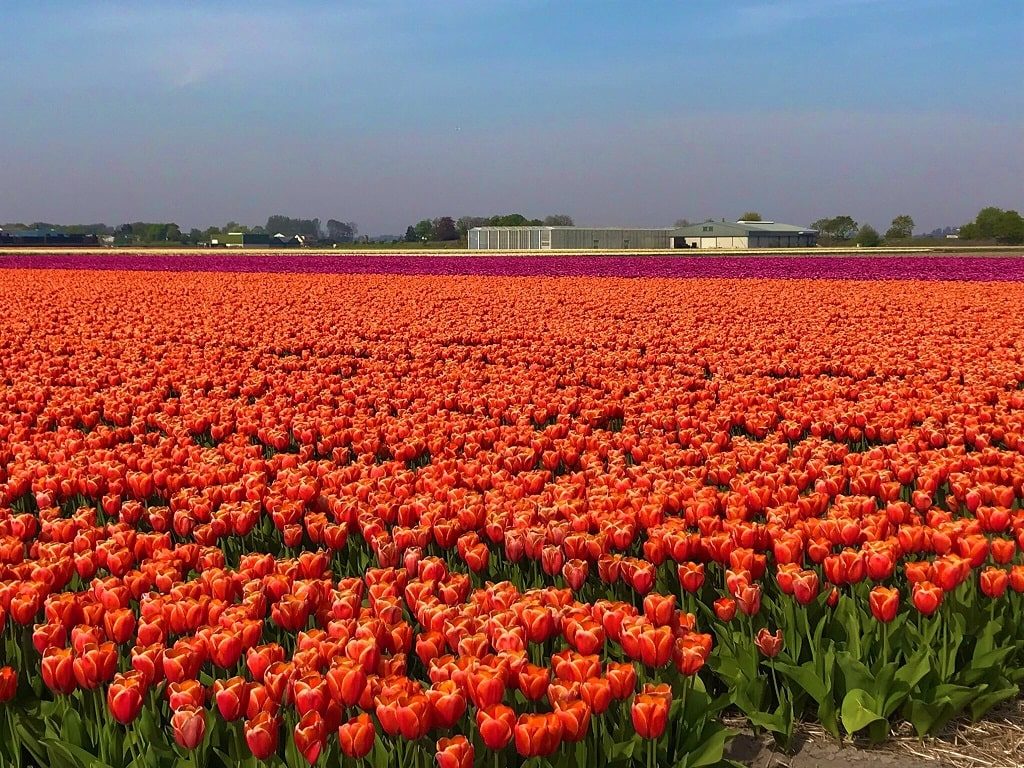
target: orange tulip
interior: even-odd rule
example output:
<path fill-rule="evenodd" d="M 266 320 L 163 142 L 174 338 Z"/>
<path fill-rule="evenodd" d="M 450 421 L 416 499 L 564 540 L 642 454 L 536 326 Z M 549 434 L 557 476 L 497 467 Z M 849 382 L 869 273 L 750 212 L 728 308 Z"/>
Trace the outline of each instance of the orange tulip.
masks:
<path fill-rule="evenodd" d="M 249 683 L 242 677 L 238 676 L 225 680 L 215 680 L 213 686 L 213 699 L 221 716 L 227 721 L 234 721 L 242 718 L 246 713 L 248 707 L 250 688 Z"/>
<path fill-rule="evenodd" d="M 501 750 L 510 743 L 516 723 L 516 716 L 512 708 L 499 704 L 484 710 L 479 710 L 476 715 L 476 723 L 482 739 L 489 750 L 494 751 Z"/>
<path fill-rule="evenodd" d="M 143 675 L 135 670 L 121 675 L 116 675 L 107 691 L 107 700 L 109 711 L 118 722 L 124 725 L 131 723 L 137 717 L 141 710 L 147 685 Z M 4 700 L 2 690 L 0 690 L 0 700 Z M 2 678 L 0 680 L 0 688 L 2 688 Z M 1 678 L 3 670 L 0 671 Z"/>
<path fill-rule="evenodd" d="M 190 751 L 195 749 L 203 740 L 206 730 L 206 719 L 204 710 L 196 707 L 184 707 L 172 713 L 171 722 L 172 730 L 175 741 L 181 748 Z"/>
<path fill-rule="evenodd" d="M 871 612 L 875 619 L 883 623 L 888 623 L 894 620 L 899 607 L 900 597 L 898 590 L 882 586 L 875 586 L 869 594 L 869 604 Z"/>
<path fill-rule="evenodd" d="M 979 577 L 979 583 L 982 593 L 990 598 L 995 599 L 1003 596 L 1008 588 L 1010 578 L 1008 572 L 1000 568 L 989 567 L 982 571 Z"/>
<path fill-rule="evenodd" d="M 472 768 L 475 755 L 473 745 L 463 736 L 459 735 L 451 738 L 442 738 L 436 742 L 436 761 L 439 768 Z"/>
<path fill-rule="evenodd" d="M 0 667 L 0 703 L 7 702 L 14 698 L 17 690 L 17 683 L 18 681 L 17 674 L 13 668 L 9 666 Z"/>
<path fill-rule="evenodd" d="M 523 757 L 541 757 L 549 755 L 556 751 L 562 740 L 562 722 L 556 713 L 550 712 L 542 714 L 524 714 L 519 717 L 514 728 L 514 737 L 517 751 Z"/>
<path fill-rule="evenodd" d="M 640 693 L 635 696 L 630 710 L 633 726 L 638 736 L 644 739 L 657 739 L 661 737 L 666 728 L 671 699 L 659 694 Z"/>
<path fill-rule="evenodd" d="M 930 582 L 925 581 L 914 584 L 912 594 L 912 601 L 915 607 L 918 611 L 926 616 L 930 616 L 937 611 L 943 600 L 944 593 L 942 588 Z"/>
<path fill-rule="evenodd" d="M 372 749 L 375 737 L 375 728 L 369 715 L 362 713 L 340 726 L 338 730 L 340 747 L 343 754 L 354 759 L 360 759 L 366 756 Z"/>
<path fill-rule="evenodd" d="M 259 760 L 265 760 L 277 751 L 279 742 L 281 722 L 279 718 L 265 711 L 259 713 L 253 718 L 246 721 L 244 727 L 244 733 L 247 745 L 252 755 Z"/>
<path fill-rule="evenodd" d="M 755 644 L 760 652 L 767 658 L 773 658 L 779 654 L 783 647 L 783 635 L 781 630 L 777 630 L 774 634 L 768 632 L 767 628 L 761 628 L 758 632 L 755 638 Z"/>

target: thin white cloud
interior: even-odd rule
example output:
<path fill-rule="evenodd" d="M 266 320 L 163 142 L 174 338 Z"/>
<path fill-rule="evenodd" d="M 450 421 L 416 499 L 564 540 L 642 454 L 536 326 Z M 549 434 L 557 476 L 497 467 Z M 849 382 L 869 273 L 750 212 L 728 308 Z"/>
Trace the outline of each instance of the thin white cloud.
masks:
<path fill-rule="evenodd" d="M 291 12 L 259 7 L 181 5 L 171 3 L 158 7 L 111 4 L 88 19 L 96 35 L 105 35 L 116 41 L 124 68 L 152 76 L 166 87 L 177 89 L 235 78 L 251 80 L 253 76 L 278 74 L 314 64 L 325 52 L 329 43 L 318 32 L 318 21 L 307 12 Z"/>

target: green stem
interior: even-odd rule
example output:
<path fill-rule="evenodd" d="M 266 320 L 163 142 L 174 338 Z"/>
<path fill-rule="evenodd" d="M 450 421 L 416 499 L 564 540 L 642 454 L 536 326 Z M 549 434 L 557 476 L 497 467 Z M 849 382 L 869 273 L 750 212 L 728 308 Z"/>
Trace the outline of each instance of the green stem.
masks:
<path fill-rule="evenodd" d="M 882 655 L 881 666 L 883 666 L 889 662 L 889 628 L 888 623 L 882 623 L 881 627 L 882 641 Z"/>

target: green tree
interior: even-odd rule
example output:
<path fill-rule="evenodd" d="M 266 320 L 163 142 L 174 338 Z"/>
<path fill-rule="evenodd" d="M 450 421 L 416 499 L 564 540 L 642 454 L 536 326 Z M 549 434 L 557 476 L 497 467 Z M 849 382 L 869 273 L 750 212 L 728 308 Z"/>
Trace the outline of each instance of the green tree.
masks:
<path fill-rule="evenodd" d="M 432 233 L 434 241 L 451 241 L 459 239 L 459 234 L 453 219 L 447 215 L 433 220 L 432 225 Z"/>
<path fill-rule="evenodd" d="M 526 226 L 534 223 L 521 214 L 516 213 L 514 214 L 496 215 L 491 218 L 488 223 L 491 226 Z M 533 220 L 539 226 L 542 222 L 539 220 Z"/>
<path fill-rule="evenodd" d="M 414 227 L 415 236 L 418 241 L 425 242 L 432 240 L 434 235 L 433 222 L 429 219 L 424 219 L 417 223 Z"/>
<path fill-rule="evenodd" d="M 180 229 L 175 223 L 143 222 L 132 222 L 130 226 L 132 231 L 132 241 L 146 243 L 158 243 L 171 241 L 180 238 Z"/>
<path fill-rule="evenodd" d="M 859 229 L 856 236 L 855 241 L 859 246 L 866 247 L 876 247 L 881 244 L 882 239 L 878 232 L 869 224 L 864 224 Z"/>
<path fill-rule="evenodd" d="M 986 207 L 979 212 L 975 220 L 975 223 L 978 229 L 978 236 L 982 239 L 993 239 L 997 237 L 996 233 L 1005 212 L 1001 209 L 996 207 Z"/>
<path fill-rule="evenodd" d="M 574 221 L 571 216 L 564 214 L 555 214 L 549 215 L 543 220 L 543 226 L 574 226 Z"/>
<path fill-rule="evenodd" d="M 1002 244 L 1019 244 L 1024 243 L 1024 220 L 1018 212 L 1013 210 L 1005 211 L 999 208 L 990 206 L 983 209 L 979 212 L 974 222 L 966 224 L 960 228 L 960 238 L 966 240 L 994 240 Z"/>
<path fill-rule="evenodd" d="M 847 215 L 843 215 L 832 218 L 825 218 L 817 220 L 812 224 L 812 228 L 818 230 L 821 235 L 828 239 L 839 241 L 845 241 L 850 239 L 855 235 L 858 230 L 857 222 L 851 217 Z"/>
<path fill-rule="evenodd" d="M 1005 244 L 1019 244 L 1024 243 L 1024 219 L 1017 211 L 1007 210 L 1001 216 L 995 227 L 995 236 L 998 242 Z"/>
<path fill-rule="evenodd" d="M 754 222 L 759 222 L 763 220 L 761 214 L 755 211 L 749 211 L 742 214 L 739 221 Z"/>
<path fill-rule="evenodd" d="M 973 222 L 970 222 L 960 227 L 958 234 L 960 240 L 976 240 L 980 238 L 977 225 Z"/>
<path fill-rule="evenodd" d="M 905 214 L 896 216 L 892 221 L 891 225 L 885 235 L 886 239 L 907 239 L 912 236 L 915 225 L 913 218 L 910 215 Z"/>
<path fill-rule="evenodd" d="M 420 239 L 417 234 L 414 226 L 410 225 L 407 228 L 404 238 L 405 242 L 418 242 Z"/>
<path fill-rule="evenodd" d="M 272 235 L 280 233 L 288 237 L 296 235 L 302 235 L 318 239 L 321 235 L 320 221 L 318 218 L 308 219 L 294 218 L 278 214 L 269 216 L 264 230 Z"/>
<path fill-rule="evenodd" d="M 489 219 L 485 217 L 471 216 L 461 216 L 456 223 L 456 227 L 462 240 L 467 239 L 469 230 L 476 227 L 488 226 Z"/>
<path fill-rule="evenodd" d="M 326 224 L 328 239 L 337 242 L 342 242 L 347 243 L 354 242 L 358 233 L 358 226 L 353 222 L 344 222 L 333 219 L 329 219 Z"/>

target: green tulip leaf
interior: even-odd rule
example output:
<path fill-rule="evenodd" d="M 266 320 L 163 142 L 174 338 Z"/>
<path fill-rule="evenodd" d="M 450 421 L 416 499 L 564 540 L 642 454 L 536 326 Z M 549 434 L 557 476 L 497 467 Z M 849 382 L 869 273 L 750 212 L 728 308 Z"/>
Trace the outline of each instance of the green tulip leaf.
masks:
<path fill-rule="evenodd" d="M 848 692 L 842 702 L 840 715 L 843 726 L 849 734 L 853 734 L 879 721 L 886 720 L 878 711 L 878 706 L 873 696 L 863 689 L 855 689 Z"/>
<path fill-rule="evenodd" d="M 1019 694 L 1019 688 L 1016 686 L 1012 686 L 989 692 L 977 697 L 970 705 L 970 713 L 972 720 L 977 720 L 984 716 L 993 707 L 1002 702 L 1013 698 Z"/>
<path fill-rule="evenodd" d="M 930 654 L 927 648 L 922 648 L 910 658 L 906 664 L 899 668 L 895 674 L 895 680 L 906 684 L 909 689 L 914 689 L 917 685 L 928 673 L 931 669 L 931 661 Z"/>
<path fill-rule="evenodd" d="M 820 677 L 818 672 L 815 668 L 814 662 L 806 662 L 799 666 L 776 663 L 775 668 L 778 673 L 791 680 L 820 705 L 826 697 L 830 698 L 832 694 L 831 690 L 827 687 L 827 682 Z"/>
<path fill-rule="evenodd" d="M 74 709 L 69 709 L 63 716 L 63 720 L 61 724 L 60 738 L 65 743 L 81 747 L 85 747 L 85 741 L 82 721 L 80 716 Z"/>
<path fill-rule="evenodd" d="M 46 737 L 40 741 L 46 747 L 49 754 L 56 754 L 60 755 L 76 768 L 109 768 L 111 767 L 95 756 L 80 747 L 62 742 L 58 739 Z"/>
<path fill-rule="evenodd" d="M 705 739 L 698 748 L 690 752 L 680 761 L 676 764 L 676 768 L 699 768 L 720 764 L 723 758 L 726 745 L 738 732 L 727 728 L 719 728 L 712 733 L 710 737 Z"/>
<path fill-rule="evenodd" d="M 861 689 L 867 691 L 875 689 L 875 679 L 870 670 L 857 658 L 850 651 L 842 651 L 837 656 L 838 665 L 842 673 L 846 691 Z"/>

